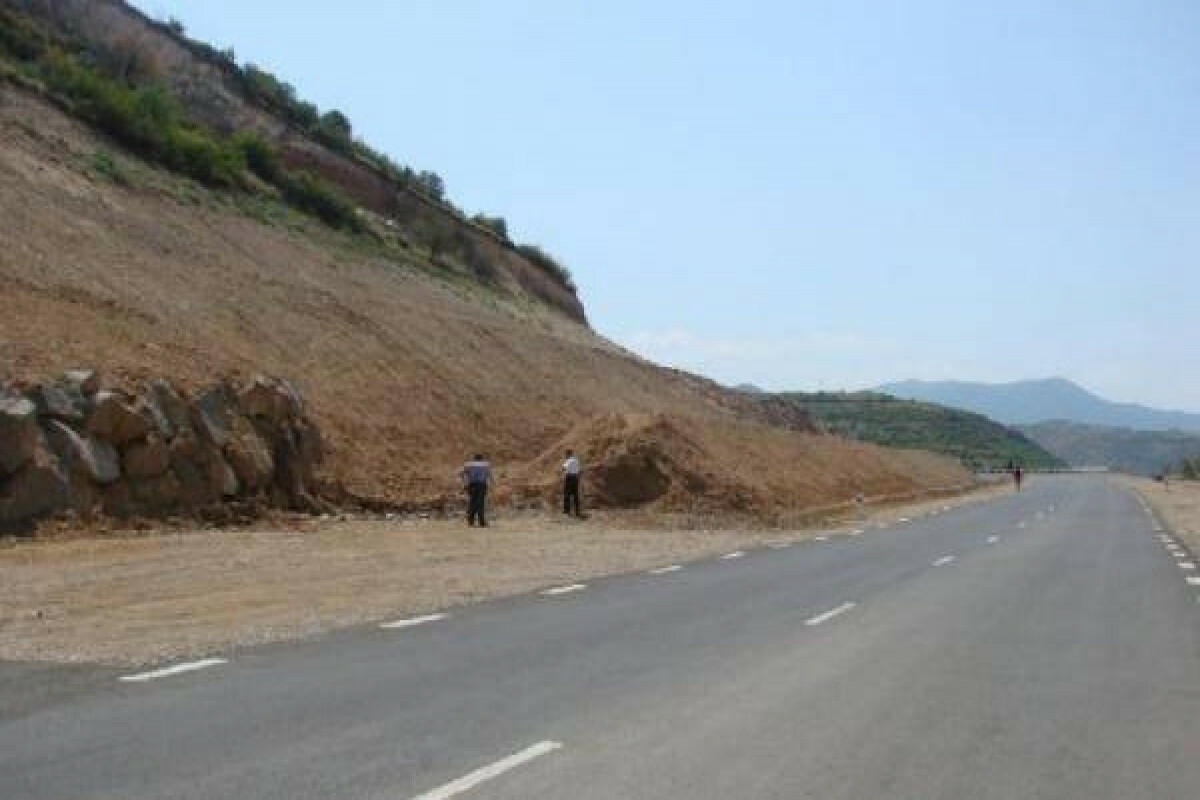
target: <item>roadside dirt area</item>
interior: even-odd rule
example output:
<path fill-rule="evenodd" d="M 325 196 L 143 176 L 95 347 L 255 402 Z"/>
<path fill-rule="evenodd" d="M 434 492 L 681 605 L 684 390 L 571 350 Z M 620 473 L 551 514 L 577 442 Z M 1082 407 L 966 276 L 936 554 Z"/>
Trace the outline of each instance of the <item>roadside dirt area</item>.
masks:
<path fill-rule="evenodd" d="M 456 520 L 376 520 L 306 521 L 272 529 L 142 533 L 12 542 L 0 547 L 0 660 L 144 664 L 280 640 L 303 638 L 337 628 L 435 610 L 577 580 L 697 559 L 735 549 L 809 538 L 819 527 L 850 531 L 992 497 L 1003 489 L 992 485 L 964 495 L 873 508 L 803 530 L 705 529 L 703 517 L 681 520 L 688 529 L 636 528 L 628 515 L 602 515 L 580 522 L 538 515 L 502 515 L 488 529 L 468 528 Z"/>
<path fill-rule="evenodd" d="M 1146 478 L 1119 476 L 1116 480 L 1139 493 L 1161 517 L 1170 529 L 1194 552 L 1200 552 L 1200 482 L 1184 481 L 1171 481 L 1165 485 Z"/>

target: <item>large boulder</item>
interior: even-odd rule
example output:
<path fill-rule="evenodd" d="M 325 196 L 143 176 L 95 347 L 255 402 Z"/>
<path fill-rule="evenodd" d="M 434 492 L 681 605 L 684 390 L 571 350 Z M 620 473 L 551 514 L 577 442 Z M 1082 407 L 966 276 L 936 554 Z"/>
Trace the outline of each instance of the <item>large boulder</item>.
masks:
<path fill-rule="evenodd" d="M 88 398 L 96 394 L 100 387 L 100 377 L 97 371 L 90 369 L 73 369 L 67 371 L 63 374 L 62 383 L 70 387 L 84 397 Z"/>
<path fill-rule="evenodd" d="M 150 432 L 153 426 L 151 419 L 147 414 L 141 413 L 125 395 L 110 391 L 100 391 L 94 396 L 91 412 L 88 416 L 85 428 L 90 435 L 118 446 L 140 439 Z"/>
<path fill-rule="evenodd" d="M 238 399 L 233 389 L 226 384 L 222 383 L 207 389 L 196 398 L 194 403 L 197 426 L 210 442 L 221 448 L 229 442 L 233 421 L 238 411 Z"/>
<path fill-rule="evenodd" d="M 76 387 L 69 384 L 47 384 L 34 387 L 29 394 L 40 416 L 72 423 L 81 423 L 85 415 L 85 402 L 82 392 Z"/>
<path fill-rule="evenodd" d="M 280 425 L 299 418 L 303 415 L 304 410 L 301 396 L 292 384 L 286 380 L 257 376 L 250 385 L 239 393 L 238 398 L 242 413 L 250 417 L 276 425 Z"/>
<path fill-rule="evenodd" d="M 79 433 L 60 421 L 52 420 L 47 423 L 46 432 L 51 446 L 69 473 L 102 485 L 113 483 L 120 478 L 120 461 L 117 451 L 111 444 Z"/>
<path fill-rule="evenodd" d="M 130 478 L 140 480 L 160 476 L 170 468 L 170 449 L 166 441 L 157 433 L 152 433 L 145 440 L 133 443 L 123 450 L 121 458 L 124 473 Z"/>
<path fill-rule="evenodd" d="M 0 484 L 0 528 L 22 526 L 39 517 L 47 516 L 67 508 L 70 498 L 69 484 L 65 472 L 39 432 L 38 441 L 31 458 L 12 476 Z"/>
<path fill-rule="evenodd" d="M 195 508 L 208 505 L 237 494 L 239 489 L 236 475 L 214 444 L 192 436 L 176 438 L 170 445 L 171 470 L 180 482 L 180 503 L 185 506 Z"/>
<path fill-rule="evenodd" d="M 236 416 L 233 421 L 230 437 L 223 452 L 244 490 L 248 492 L 255 492 L 269 485 L 275 469 L 275 465 L 270 446 L 248 420 L 242 416 Z"/>
<path fill-rule="evenodd" d="M 38 444 L 40 434 L 37 422 L 37 412 L 35 404 L 23 396 L 0 388 L 0 477 L 14 473 L 33 456 Z"/>
<path fill-rule="evenodd" d="M 172 439 L 178 436 L 185 436 L 192 431 L 191 411 L 187 403 L 171 384 L 161 379 L 154 379 L 146 384 L 144 396 L 140 401 L 166 439 Z"/>

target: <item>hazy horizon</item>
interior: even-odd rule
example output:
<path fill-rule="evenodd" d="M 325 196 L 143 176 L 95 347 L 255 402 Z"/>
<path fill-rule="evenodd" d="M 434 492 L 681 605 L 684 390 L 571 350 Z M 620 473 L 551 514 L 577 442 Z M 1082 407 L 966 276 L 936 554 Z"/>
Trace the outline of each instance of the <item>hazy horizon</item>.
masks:
<path fill-rule="evenodd" d="M 594 328 L 646 357 L 733 384 L 748 382 L 770 389 L 856 389 L 909 378 L 1000 382 L 1060 374 L 1109 399 L 1171 409 L 1200 410 L 1200 323 L 1195 312 L 1200 276 L 1192 261 L 1199 250 L 1200 111 L 1193 99 L 1200 76 L 1200 7 L 1184 2 L 1111 2 L 1058 8 L 1030 0 L 963 5 L 952 1 L 814 3 L 612 3 L 596 8 L 546 2 L 285 3 L 280 0 L 138 0 L 147 14 L 180 18 L 192 35 L 273 71 L 323 108 L 342 109 L 362 138 L 400 161 L 444 176 L 449 197 L 466 211 L 504 215 L 515 239 L 543 244 L 573 270 Z"/>

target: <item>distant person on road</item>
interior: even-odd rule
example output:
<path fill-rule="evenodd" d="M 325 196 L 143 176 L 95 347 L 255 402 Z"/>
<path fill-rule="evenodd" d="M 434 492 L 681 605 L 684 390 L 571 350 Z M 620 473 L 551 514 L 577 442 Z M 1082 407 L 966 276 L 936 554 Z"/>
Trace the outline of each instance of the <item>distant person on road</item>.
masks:
<path fill-rule="evenodd" d="M 561 467 L 563 478 L 563 513 L 569 515 L 573 513 L 577 517 L 582 518 L 580 494 L 580 482 L 581 466 L 578 458 L 570 448 L 565 452 L 565 459 Z"/>
<path fill-rule="evenodd" d="M 1013 475 L 1016 491 L 1020 493 L 1022 482 L 1023 474 L 1021 466 L 1016 466 L 1013 471 Z"/>
<path fill-rule="evenodd" d="M 468 498 L 467 520 L 469 526 L 474 526 L 477 519 L 480 527 L 487 527 L 485 508 L 487 490 L 491 480 L 491 468 L 489 463 L 482 454 L 475 454 L 473 458 L 465 463 L 462 469 L 461 475 Z"/>

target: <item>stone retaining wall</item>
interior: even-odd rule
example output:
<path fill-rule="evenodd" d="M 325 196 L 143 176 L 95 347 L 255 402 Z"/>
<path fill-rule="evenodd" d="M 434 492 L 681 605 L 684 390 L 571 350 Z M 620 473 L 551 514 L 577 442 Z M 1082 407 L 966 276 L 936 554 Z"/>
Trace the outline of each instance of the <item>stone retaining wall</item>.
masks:
<path fill-rule="evenodd" d="M 311 511 L 325 510 L 317 495 L 314 471 L 323 456 L 318 428 L 307 418 L 301 396 L 287 380 L 260 376 L 243 386 L 223 381 L 189 398 L 164 378 L 148 381 L 136 394 L 102 387 L 97 372 L 73 369 L 54 382 L 30 387 L 0 386 L 0 530 L 28 531 L 38 519 L 61 515 L 162 517 L 179 514 L 204 514 L 227 520 L 235 509 L 250 510 L 264 506 Z"/>

